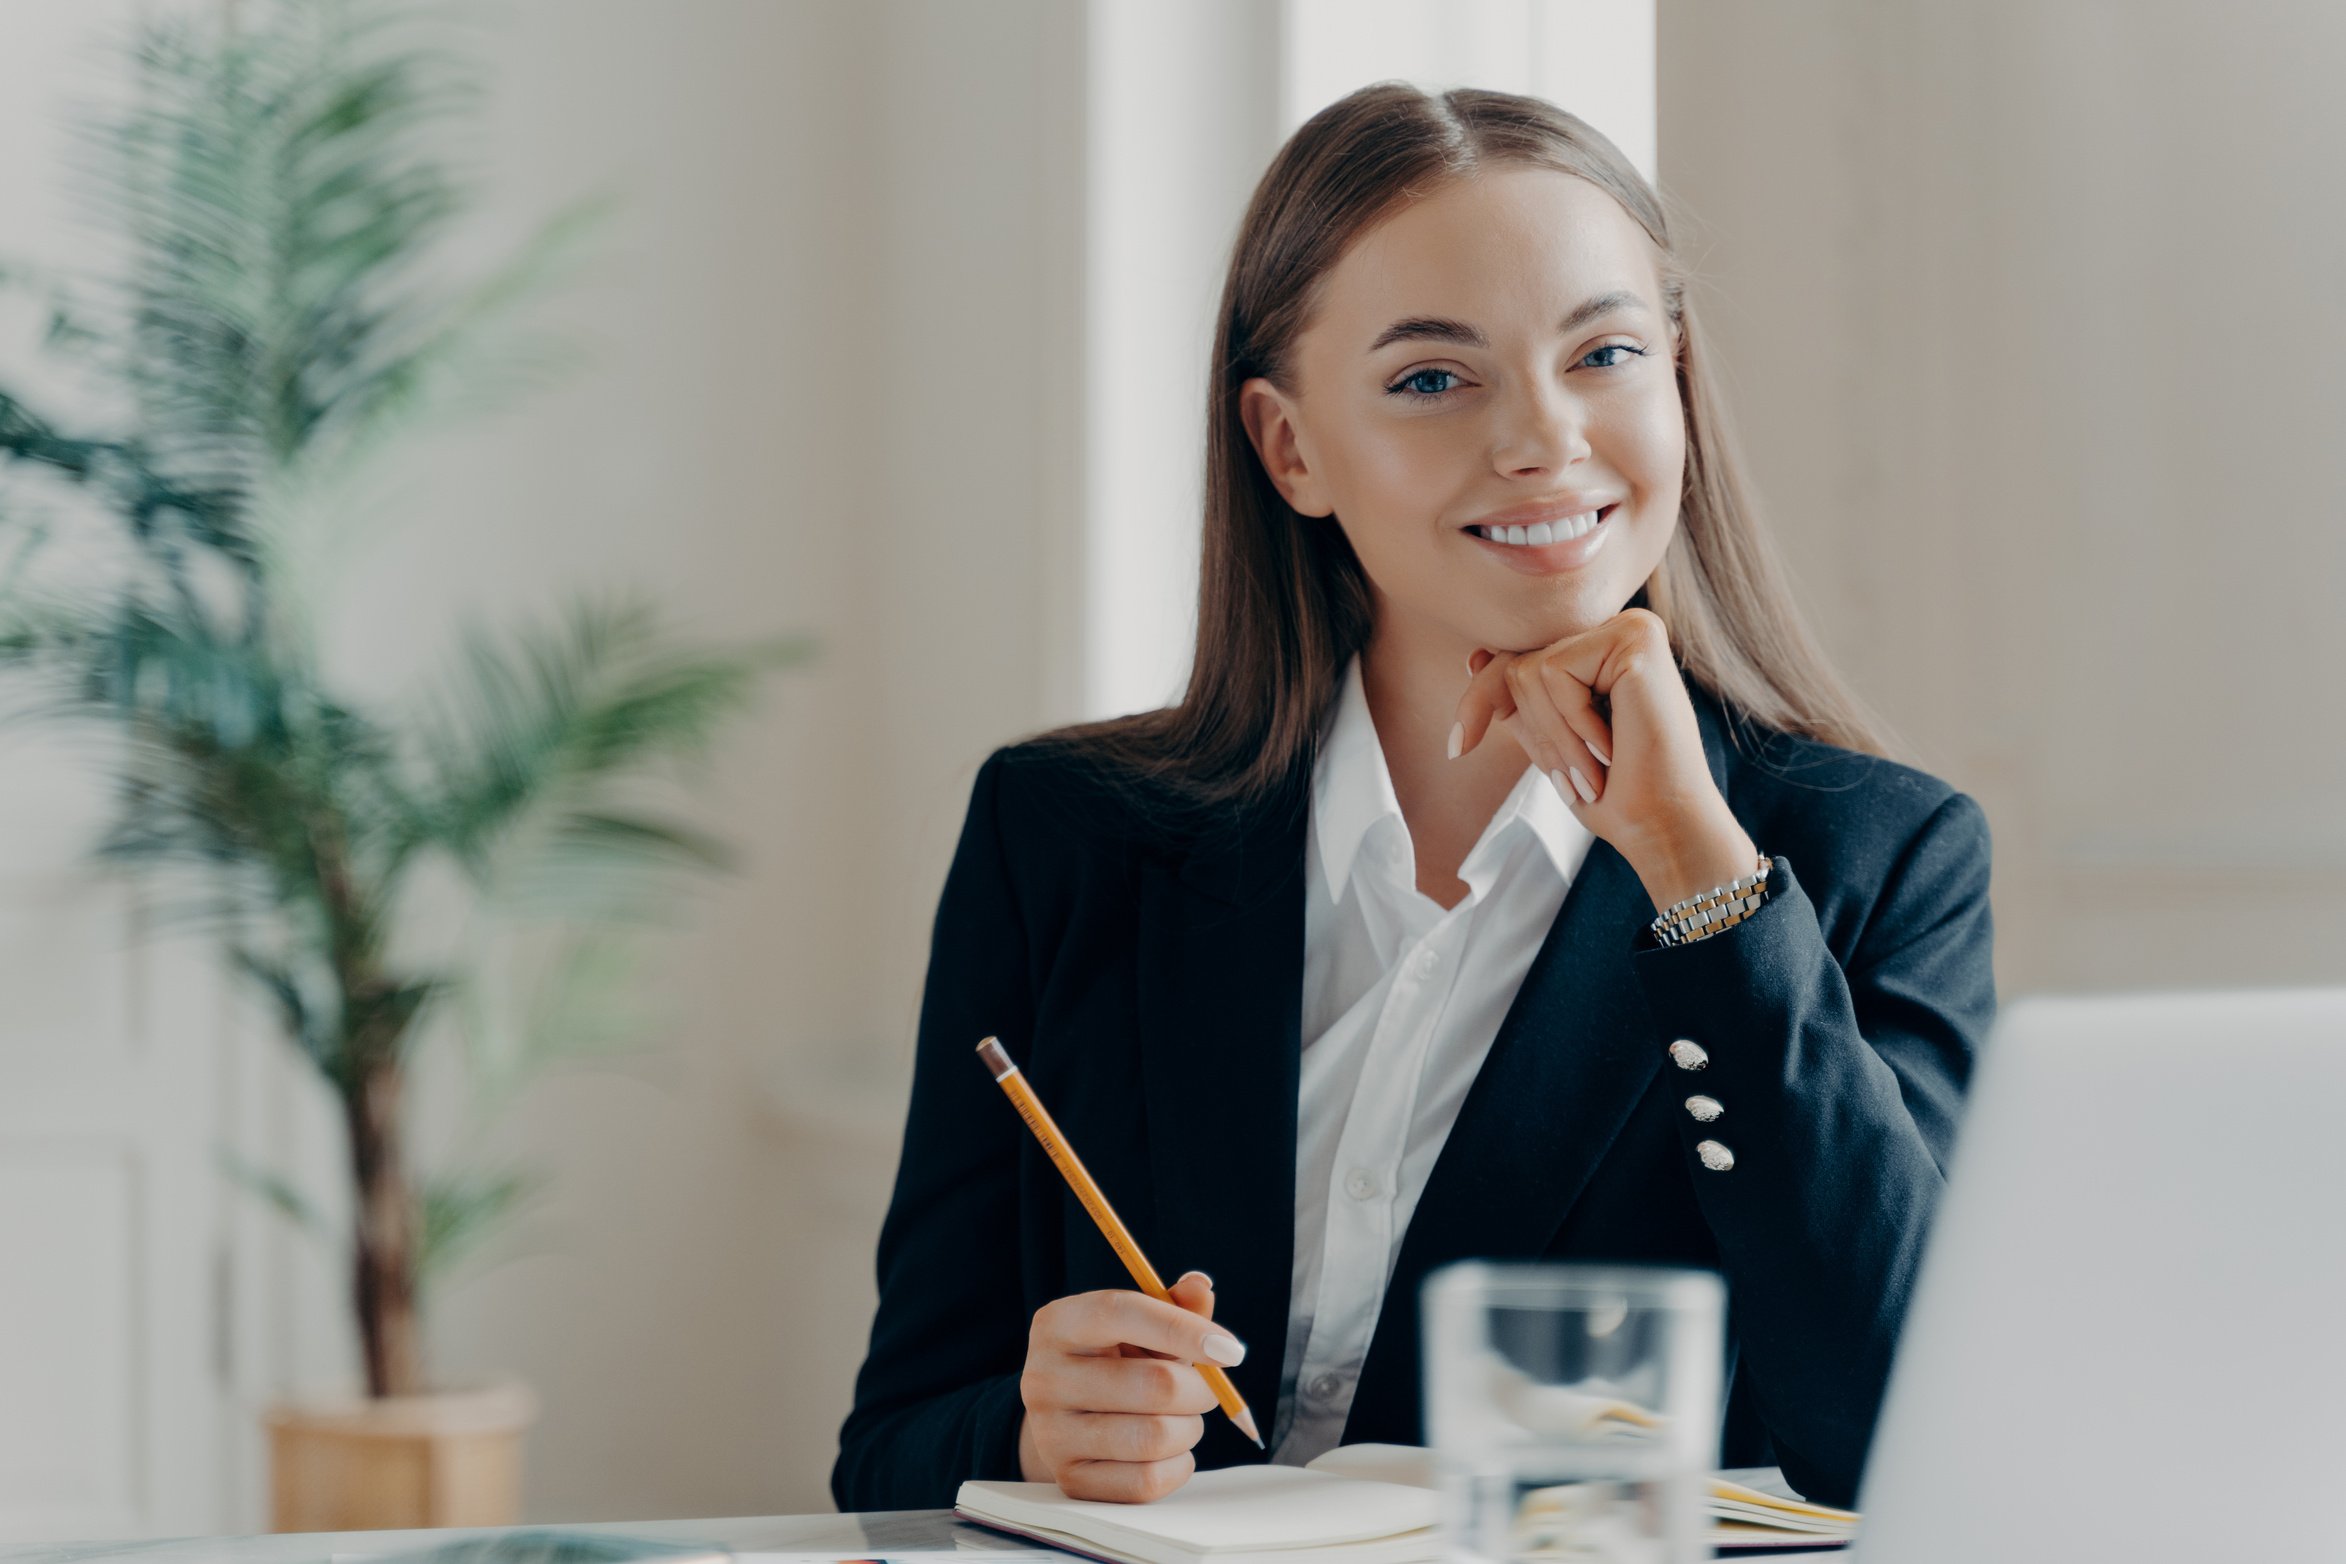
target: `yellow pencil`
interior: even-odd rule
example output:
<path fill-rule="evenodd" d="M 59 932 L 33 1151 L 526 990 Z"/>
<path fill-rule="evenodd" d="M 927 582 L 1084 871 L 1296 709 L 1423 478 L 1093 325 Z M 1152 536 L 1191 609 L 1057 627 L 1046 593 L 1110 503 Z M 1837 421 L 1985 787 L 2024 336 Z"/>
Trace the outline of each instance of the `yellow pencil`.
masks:
<path fill-rule="evenodd" d="M 984 1062 L 1142 1290 L 1160 1301 L 1171 1301 L 1167 1288 L 1020 1072 L 995 1037 L 988 1036 L 977 1045 L 977 1053 Z M 1214 1393 L 1223 1412 L 1261 1449 L 1263 1442 L 1249 1408 L 1223 1369 L 1208 1362 L 1194 1364 Z"/>

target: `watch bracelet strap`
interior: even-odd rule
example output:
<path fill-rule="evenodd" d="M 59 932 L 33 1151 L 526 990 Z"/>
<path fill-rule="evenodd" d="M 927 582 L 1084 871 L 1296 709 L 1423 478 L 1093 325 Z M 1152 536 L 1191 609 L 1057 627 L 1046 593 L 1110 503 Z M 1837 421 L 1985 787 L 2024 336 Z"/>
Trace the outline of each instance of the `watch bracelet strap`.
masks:
<path fill-rule="evenodd" d="M 1753 914 L 1766 899 L 1772 859 L 1761 853 L 1753 873 L 1672 904 L 1657 915 L 1650 926 L 1656 944 L 1666 947 L 1694 942 L 1733 926 Z"/>

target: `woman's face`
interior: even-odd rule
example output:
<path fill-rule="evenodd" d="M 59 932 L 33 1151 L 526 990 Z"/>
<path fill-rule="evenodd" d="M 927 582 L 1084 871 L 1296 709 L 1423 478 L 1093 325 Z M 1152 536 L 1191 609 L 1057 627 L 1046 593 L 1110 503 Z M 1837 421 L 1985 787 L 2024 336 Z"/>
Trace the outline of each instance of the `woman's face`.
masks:
<path fill-rule="evenodd" d="M 1594 626 L 1621 610 L 1657 566 L 1676 528 L 1685 453 L 1684 424 L 1650 239 L 1610 195 L 1579 177 L 1519 165 L 1451 182 L 1362 234 L 1324 280 L 1320 304 L 1296 345 L 1292 398 L 1258 376 L 1241 389 L 1241 408 L 1264 467 L 1297 512 L 1341 525 L 1373 585 L 1379 637 L 1442 649 L 1532 650 Z"/>

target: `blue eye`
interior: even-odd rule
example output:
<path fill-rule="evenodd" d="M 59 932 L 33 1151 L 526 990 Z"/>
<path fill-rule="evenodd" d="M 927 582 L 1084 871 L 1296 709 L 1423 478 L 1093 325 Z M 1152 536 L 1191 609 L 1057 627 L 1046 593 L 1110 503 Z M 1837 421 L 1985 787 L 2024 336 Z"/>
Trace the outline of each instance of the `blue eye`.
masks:
<path fill-rule="evenodd" d="M 1621 352 L 1643 357 L 1647 351 L 1627 344 L 1609 344 L 1592 351 L 1580 361 L 1584 364 L 1601 354 L 1616 352 Z M 1623 361 L 1614 361 L 1609 363 L 1591 366 L 1597 368 L 1609 368 L 1622 367 Z"/>
<path fill-rule="evenodd" d="M 1455 372 L 1440 368 L 1429 368 L 1415 371 L 1387 387 L 1387 393 L 1422 401 L 1438 400 L 1446 393 L 1447 387 L 1441 390 L 1419 389 L 1418 383 L 1433 377 L 1457 378 Z M 1648 350 L 1623 343 L 1604 345 L 1586 355 L 1578 362 L 1592 369 L 1611 369 L 1625 367 L 1628 360 L 1616 360 L 1591 364 L 1591 360 L 1606 354 L 1620 353 L 1638 357 L 1644 357 Z"/>
<path fill-rule="evenodd" d="M 1401 395 L 1421 400 L 1437 400 L 1442 392 L 1410 389 L 1415 383 L 1437 375 L 1456 379 L 1454 373 L 1445 369 L 1431 368 L 1414 372 L 1387 388 L 1389 394 Z"/>

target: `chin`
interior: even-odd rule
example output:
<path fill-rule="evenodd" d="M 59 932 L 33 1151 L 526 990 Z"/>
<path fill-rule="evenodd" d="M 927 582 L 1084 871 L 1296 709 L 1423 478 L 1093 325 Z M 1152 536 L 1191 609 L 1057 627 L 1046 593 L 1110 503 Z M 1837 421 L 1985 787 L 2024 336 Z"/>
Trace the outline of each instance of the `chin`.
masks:
<path fill-rule="evenodd" d="M 1531 615 L 1520 631 L 1525 644 L 1511 649 L 1522 651 L 1537 650 L 1598 627 L 1626 608 L 1636 589 L 1619 590 L 1581 586 L 1559 591 Z"/>

